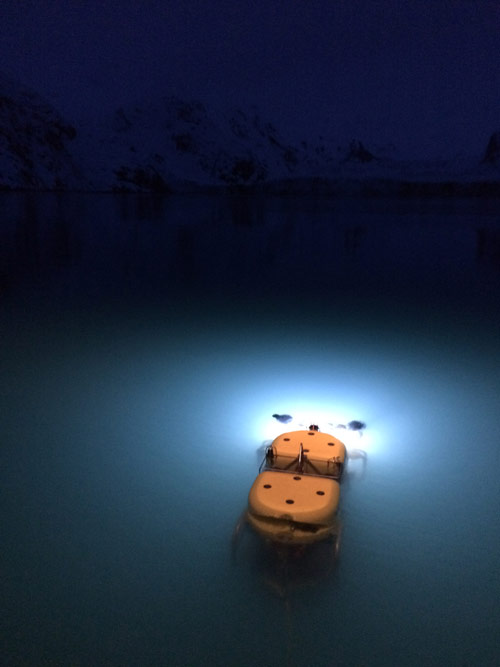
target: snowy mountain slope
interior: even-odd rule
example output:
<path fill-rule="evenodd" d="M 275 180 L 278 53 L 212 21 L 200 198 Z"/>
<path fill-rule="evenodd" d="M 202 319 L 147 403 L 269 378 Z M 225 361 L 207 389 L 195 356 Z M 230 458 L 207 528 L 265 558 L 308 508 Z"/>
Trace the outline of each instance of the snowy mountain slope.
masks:
<path fill-rule="evenodd" d="M 264 120 L 255 108 L 245 110 L 238 109 L 215 113 L 196 100 L 190 102 L 171 96 L 149 105 L 118 110 L 111 119 L 96 132 L 96 127 L 89 131 L 85 146 L 79 157 L 81 163 L 87 165 L 86 171 L 93 174 L 95 188 L 104 190 L 167 191 L 204 186 L 256 186 L 267 188 L 286 183 L 286 189 L 306 190 L 314 179 L 328 180 L 330 191 L 351 193 L 358 191 L 391 192 L 433 194 L 459 192 L 475 194 L 500 192 L 500 160 L 492 158 L 491 140 L 488 160 L 458 156 L 451 160 L 419 161 L 396 159 L 393 147 L 368 147 L 358 140 L 332 150 L 320 141 L 314 145 L 305 141 L 284 139 L 274 124 Z M 475 183 L 481 184 L 482 190 L 475 187 Z"/>
<path fill-rule="evenodd" d="M 86 186 L 85 182 L 71 155 L 71 143 L 77 134 L 75 128 L 64 120 L 56 111 L 36 94 L 18 85 L 4 76 L 0 76 L 0 189 L 38 189 L 43 190 L 80 189 Z"/>
<path fill-rule="evenodd" d="M 119 109 L 101 122 L 74 127 L 37 95 L 0 75 L 0 189 L 119 191 L 146 191 L 165 192 L 195 190 L 201 187 L 237 186 L 256 187 L 278 192 L 325 192 L 339 194 L 369 193 L 380 194 L 500 194 L 500 131 L 493 134 L 483 154 L 474 158 L 458 157 L 451 160 L 419 161 L 397 159 L 395 147 L 368 146 L 357 140 L 331 148 L 321 138 L 315 143 L 283 137 L 277 127 L 263 118 L 256 108 L 213 111 L 198 101 L 186 101 L 174 96 L 166 96 L 148 103 Z"/>
<path fill-rule="evenodd" d="M 493 133 L 490 137 L 484 155 L 482 163 L 489 165 L 500 166 L 500 131 Z"/>
<path fill-rule="evenodd" d="M 186 101 L 172 96 L 163 98 L 155 104 L 118 110 L 108 122 L 99 128 L 88 129 L 80 134 L 80 140 L 76 142 L 80 160 L 93 174 L 96 189 L 148 189 L 164 191 L 193 184 L 204 186 L 223 185 L 249 185 L 285 177 L 301 177 L 315 173 L 324 173 L 330 159 L 326 154 L 310 153 L 304 145 L 293 145 L 282 137 L 272 124 L 264 121 L 254 109 L 249 113 L 239 110 L 216 115 L 198 101 Z"/>

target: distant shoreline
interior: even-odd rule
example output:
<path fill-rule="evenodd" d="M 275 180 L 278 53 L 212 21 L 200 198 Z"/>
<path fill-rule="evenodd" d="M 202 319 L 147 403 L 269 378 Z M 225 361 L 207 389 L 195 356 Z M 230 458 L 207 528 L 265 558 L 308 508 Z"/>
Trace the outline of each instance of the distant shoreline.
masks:
<path fill-rule="evenodd" d="M 0 193 L 70 193 L 93 194 L 135 194 L 173 196 L 171 195 L 221 194 L 253 196 L 258 195 L 267 195 L 284 197 L 295 196 L 309 196 L 347 199 L 360 197 L 366 199 L 387 197 L 404 199 L 417 198 L 500 198 L 500 180 L 482 180 L 460 181 L 447 180 L 439 181 L 398 180 L 393 179 L 339 180 L 320 178 L 303 178 L 301 179 L 283 179 L 258 183 L 244 184 L 198 184 L 193 182 L 170 184 L 163 184 L 161 188 L 128 186 L 122 185 L 106 189 L 78 188 L 46 188 L 12 187 L 0 183 Z"/>

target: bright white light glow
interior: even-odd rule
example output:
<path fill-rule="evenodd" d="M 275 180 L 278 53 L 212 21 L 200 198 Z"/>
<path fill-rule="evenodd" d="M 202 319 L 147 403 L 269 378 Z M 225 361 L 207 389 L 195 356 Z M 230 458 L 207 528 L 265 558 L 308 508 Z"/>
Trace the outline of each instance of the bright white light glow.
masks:
<path fill-rule="evenodd" d="M 312 424 L 319 426 L 320 431 L 330 433 L 339 439 L 345 444 L 348 451 L 352 449 L 361 449 L 367 451 L 372 451 L 373 440 L 369 428 L 359 431 L 353 431 L 346 428 L 338 428 L 339 423 L 345 425 L 359 414 L 355 410 L 334 411 L 319 407 L 306 405 L 292 406 L 278 414 L 289 414 L 294 418 L 288 423 L 282 423 L 273 418 L 270 413 L 261 416 L 257 419 L 256 428 L 260 442 L 272 440 L 284 432 L 307 429 Z"/>

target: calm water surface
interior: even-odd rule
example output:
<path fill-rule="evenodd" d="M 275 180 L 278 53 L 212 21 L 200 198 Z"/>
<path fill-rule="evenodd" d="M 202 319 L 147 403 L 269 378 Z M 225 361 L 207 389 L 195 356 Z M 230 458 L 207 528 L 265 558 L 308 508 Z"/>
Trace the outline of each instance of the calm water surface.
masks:
<path fill-rule="evenodd" d="M 0 199 L 0 373 L 3 663 L 10 665 L 471 665 L 498 665 L 500 658 L 500 521 L 500 203 L 483 201 L 318 201 L 311 199 L 249 199 L 234 197 L 38 196 L 3 194 Z M 273 412 L 293 414 L 292 428 L 314 421 L 322 427 L 359 418 L 368 424 L 362 439 L 354 433 L 347 445 L 367 451 L 367 471 L 352 469 L 342 490 L 343 541 L 337 567 L 304 568 L 285 578 L 249 532 L 242 535 L 234 561 L 230 540 L 258 467 L 258 448 L 280 431 Z"/>

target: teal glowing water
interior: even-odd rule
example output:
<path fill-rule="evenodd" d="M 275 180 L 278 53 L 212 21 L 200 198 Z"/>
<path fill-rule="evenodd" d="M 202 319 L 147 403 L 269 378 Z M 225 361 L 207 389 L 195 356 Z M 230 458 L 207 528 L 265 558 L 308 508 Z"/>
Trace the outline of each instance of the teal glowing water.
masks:
<path fill-rule="evenodd" d="M 30 197 L 9 195 L 2 198 L 1 406 L 2 450 L 3 599 L 9 664 L 106 665 L 335 665 L 494 665 L 499 650 L 500 578 L 497 562 L 500 450 L 497 424 L 500 404 L 500 318 L 497 305 L 500 277 L 497 252 L 477 248 L 477 229 L 487 229 L 494 239 L 499 224 L 488 204 L 394 203 L 344 205 L 328 202 L 203 198 L 168 200 L 128 197 Z M 366 449 L 369 461 L 364 479 L 352 478 L 343 488 L 343 541 L 339 566 L 327 577 L 292 583 L 283 598 L 250 535 L 243 535 L 236 563 L 231 560 L 230 539 L 258 466 L 257 449 L 283 427 L 270 417 L 276 411 L 294 415 L 290 428 L 309 420 L 327 425 L 359 418 L 369 425 L 361 439 L 354 433 L 350 446 Z"/>

